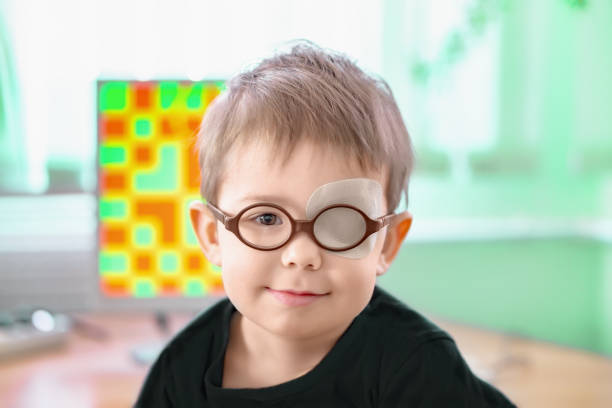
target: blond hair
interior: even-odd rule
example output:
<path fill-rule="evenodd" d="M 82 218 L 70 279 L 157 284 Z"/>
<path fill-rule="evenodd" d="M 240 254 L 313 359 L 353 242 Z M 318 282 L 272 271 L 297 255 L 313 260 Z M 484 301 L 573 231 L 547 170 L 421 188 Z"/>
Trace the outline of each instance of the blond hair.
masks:
<path fill-rule="evenodd" d="M 355 159 L 362 170 L 379 170 L 388 165 L 388 183 L 386 187 L 386 201 L 389 212 L 397 208 L 403 191 L 408 204 L 408 181 L 413 165 L 413 153 L 410 138 L 391 90 L 385 80 L 367 75 L 345 55 L 323 49 L 309 42 L 301 41 L 288 52 L 278 54 L 262 61 L 253 68 L 237 75 L 228 82 L 226 91 L 214 100 L 205 114 L 198 133 L 196 146 L 202 176 L 200 192 L 203 198 L 216 203 L 218 190 L 226 164 L 224 160 L 231 148 L 261 141 L 273 149 L 271 157 L 282 160 L 284 165 L 290 158 L 293 149 L 302 138 L 308 137 L 320 147 L 331 147 Z"/>

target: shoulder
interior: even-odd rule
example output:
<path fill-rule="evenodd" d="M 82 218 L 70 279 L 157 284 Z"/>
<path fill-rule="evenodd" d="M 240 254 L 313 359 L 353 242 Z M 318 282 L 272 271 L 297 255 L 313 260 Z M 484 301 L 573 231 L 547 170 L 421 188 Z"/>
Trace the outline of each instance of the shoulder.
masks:
<path fill-rule="evenodd" d="M 385 377 L 396 371 L 401 362 L 417 359 L 425 344 L 435 341 L 444 340 L 453 341 L 449 334 L 422 315 L 380 287 L 376 286 L 371 300 L 360 316 L 361 320 L 361 332 L 360 343 L 373 354 L 377 355 L 375 367 L 379 372 L 380 389 L 390 379 Z"/>
<path fill-rule="evenodd" d="M 224 335 L 223 330 L 226 321 L 234 309 L 228 298 L 223 298 L 199 314 L 193 319 L 168 342 L 163 352 L 174 357 L 182 356 L 183 354 L 193 352 L 194 348 L 198 350 L 202 350 L 202 344 L 218 340 Z"/>
<path fill-rule="evenodd" d="M 382 406 L 387 406 L 386 403 L 401 401 L 421 401 L 421 406 L 485 407 L 515 407 L 504 394 L 491 385 L 474 375 L 461 355 L 452 339 L 439 339 L 422 344 L 418 351 L 402 361 L 398 361 L 391 374 L 386 377 L 387 382 L 381 386 L 381 394 Z"/>
<path fill-rule="evenodd" d="M 421 406 L 489 407 L 513 407 L 512 403 L 499 391 L 473 374 L 463 358 L 451 336 L 432 322 L 382 289 L 377 288 L 368 308 L 371 321 L 378 331 L 381 360 L 379 368 L 381 406 L 397 406 L 399 401 L 411 404 L 421 400 Z"/>
<path fill-rule="evenodd" d="M 227 334 L 225 328 L 225 320 L 231 314 L 233 306 L 226 297 L 198 315 L 168 342 L 151 368 L 141 389 L 136 406 L 149 406 L 162 407 L 173 406 L 176 401 L 186 395 L 198 395 L 195 391 L 200 389 L 202 385 L 203 374 L 222 350 Z M 161 401 L 168 401 L 164 405 Z"/>
<path fill-rule="evenodd" d="M 378 337 L 385 335 L 384 341 L 386 346 L 401 345 L 402 353 L 409 354 L 417 349 L 424 343 L 437 339 L 447 339 L 452 340 L 449 334 L 421 314 L 381 288 L 376 285 L 371 301 L 363 312 L 364 324 L 369 332 L 376 331 Z"/>

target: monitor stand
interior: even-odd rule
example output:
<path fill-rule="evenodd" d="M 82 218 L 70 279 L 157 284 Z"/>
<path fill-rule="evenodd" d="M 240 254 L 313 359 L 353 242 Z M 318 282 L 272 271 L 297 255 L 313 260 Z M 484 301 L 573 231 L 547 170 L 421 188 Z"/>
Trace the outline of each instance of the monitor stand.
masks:
<path fill-rule="evenodd" d="M 144 365 L 150 365 L 154 363 L 170 338 L 169 321 L 168 316 L 165 312 L 157 311 L 154 316 L 156 325 L 162 335 L 162 339 L 138 345 L 132 349 L 130 353 L 132 358 L 139 364 Z"/>
<path fill-rule="evenodd" d="M 150 365 L 154 363 L 166 344 L 163 340 L 158 342 L 153 342 L 139 345 L 131 350 L 131 356 L 138 364 L 143 365 Z"/>

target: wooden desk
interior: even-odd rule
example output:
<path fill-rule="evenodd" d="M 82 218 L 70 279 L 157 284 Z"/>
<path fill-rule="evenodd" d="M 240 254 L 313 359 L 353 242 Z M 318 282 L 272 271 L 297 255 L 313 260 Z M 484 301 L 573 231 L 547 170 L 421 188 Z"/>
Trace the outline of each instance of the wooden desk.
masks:
<path fill-rule="evenodd" d="M 151 315 L 138 314 L 104 315 L 80 316 L 88 321 L 105 329 L 109 335 L 108 340 L 98 341 L 86 338 L 76 332 L 70 334 L 67 345 L 61 349 L 49 350 L 25 357 L 0 361 L 0 407 L 19 408 L 59 407 L 64 408 L 103 408 L 130 407 L 149 368 L 135 364 L 130 355 L 132 348 L 160 339 Z M 450 332 L 473 369 L 499 388 L 521 407 L 612 407 L 612 360 L 592 354 L 531 340 L 509 337 L 493 332 L 437 320 L 438 324 Z M 171 318 L 171 329 L 175 331 L 184 325 L 190 318 L 186 315 L 176 315 Z"/>
<path fill-rule="evenodd" d="M 550 343 L 501 334 L 496 332 L 435 320 L 438 324 L 453 336 L 459 348 L 474 372 L 503 391 L 518 407 L 594 408 L 612 408 L 612 359 L 596 354 L 560 346 Z"/>

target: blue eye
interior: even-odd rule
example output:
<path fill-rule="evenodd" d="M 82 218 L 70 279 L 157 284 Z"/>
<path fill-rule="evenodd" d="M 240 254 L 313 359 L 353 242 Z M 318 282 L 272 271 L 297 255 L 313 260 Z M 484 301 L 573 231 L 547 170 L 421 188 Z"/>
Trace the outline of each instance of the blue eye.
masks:
<path fill-rule="evenodd" d="M 262 220 L 261 224 L 266 225 L 277 225 L 273 222 L 277 220 L 279 221 L 278 225 L 282 223 L 279 217 L 278 218 L 275 214 L 265 213 L 267 214 L 262 214 L 255 217 L 254 217 L 257 221 Z"/>

